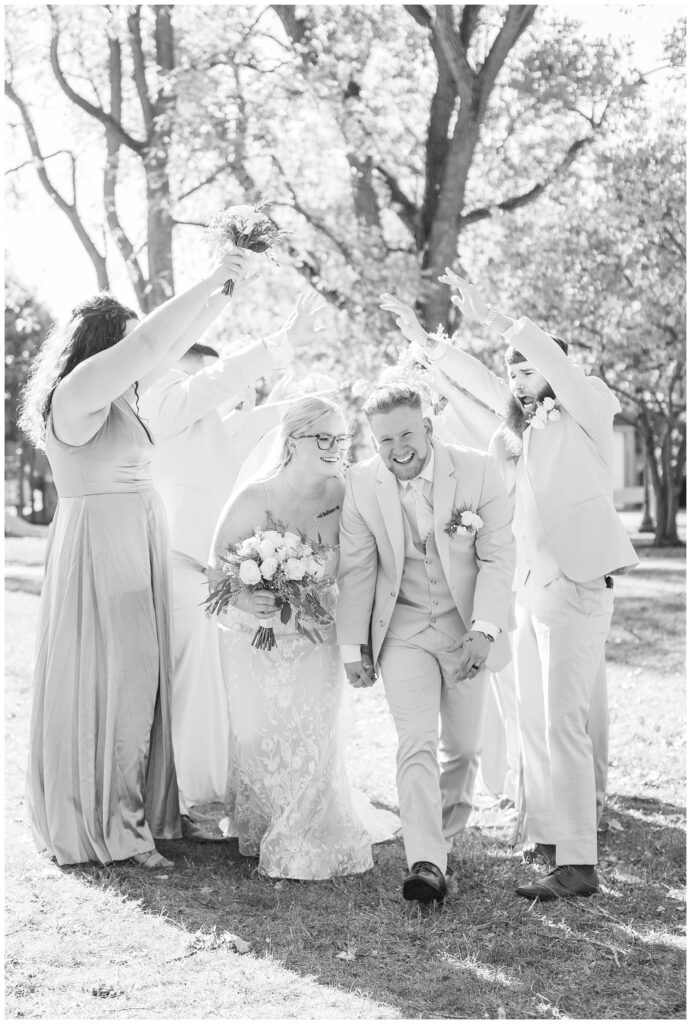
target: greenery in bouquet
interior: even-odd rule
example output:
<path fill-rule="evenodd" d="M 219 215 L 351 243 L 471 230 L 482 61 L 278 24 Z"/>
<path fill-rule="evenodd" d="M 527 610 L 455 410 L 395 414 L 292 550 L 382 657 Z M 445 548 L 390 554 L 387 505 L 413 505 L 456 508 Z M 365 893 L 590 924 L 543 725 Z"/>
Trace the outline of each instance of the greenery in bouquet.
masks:
<path fill-rule="evenodd" d="M 320 541 L 316 545 L 304 536 L 287 531 L 281 523 L 272 522 L 270 530 L 255 530 L 253 535 L 228 547 L 205 604 L 208 615 L 221 615 L 240 593 L 265 589 L 276 595 L 276 613 L 285 626 L 294 615 L 295 631 L 316 644 L 322 642 L 321 628 L 333 625 L 333 617 L 321 602 L 325 591 L 335 583 L 328 571 L 328 557 L 331 549 Z M 275 631 L 269 626 L 259 626 L 252 640 L 252 645 L 263 650 L 272 650 L 276 645 Z"/>
<path fill-rule="evenodd" d="M 273 258 L 271 249 L 286 237 L 287 233 L 278 227 L 265 212 L 271 204 L 268 200 L 262 200 L 253 206 L 241 205 L 231 207 L 217 214 L 211 219 L 206 232 L 206 239 L 213 259 L 218 259 L 234 247 L 245 249 L 255 253 L 265 253 Z M 227 280 L 223 287 L 223 294 L 233 295 L 234 282 Z"/>

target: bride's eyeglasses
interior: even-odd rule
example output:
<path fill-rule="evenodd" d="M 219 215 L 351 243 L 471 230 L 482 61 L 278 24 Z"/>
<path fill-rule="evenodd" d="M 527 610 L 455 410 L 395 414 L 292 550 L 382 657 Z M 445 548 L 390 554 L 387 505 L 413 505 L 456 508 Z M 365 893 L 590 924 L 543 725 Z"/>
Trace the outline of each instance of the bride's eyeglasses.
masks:
<path fill-rule="evenodd" d="M 348 433 L 339 435 L 325 434 L 295 435 L 296 439 L 307 438 L 314 438 L 317 443 L 317 447 L 322 451 L 331 451 L 335 443 L 341 452 L 350 449 L 353 434 Z"/>

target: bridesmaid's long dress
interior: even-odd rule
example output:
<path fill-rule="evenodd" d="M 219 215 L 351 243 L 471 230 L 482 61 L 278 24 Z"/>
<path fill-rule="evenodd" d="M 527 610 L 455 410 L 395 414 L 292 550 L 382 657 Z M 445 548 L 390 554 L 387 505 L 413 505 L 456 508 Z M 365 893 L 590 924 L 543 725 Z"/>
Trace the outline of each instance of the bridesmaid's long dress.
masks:
<path fill-rule="evenodd" d="M 48 419 L 46 449 L 60 499 L 48 538 L 45 580 L 40 603 L 27 784 L 28 812 L 38 849 L 50 851 L 60 865 L 92 861 L 109 864 L 154 849 L 154 838 L 180 837 L 178 794 L 171 741 L 170 700 L 172 673 L 167 527 L 163 505 L 152 485 L 150 472 L 151 436 L 125 398 L 114 400 L 104 425 L 89 442 L 76 448 L 60 441 Z"/>

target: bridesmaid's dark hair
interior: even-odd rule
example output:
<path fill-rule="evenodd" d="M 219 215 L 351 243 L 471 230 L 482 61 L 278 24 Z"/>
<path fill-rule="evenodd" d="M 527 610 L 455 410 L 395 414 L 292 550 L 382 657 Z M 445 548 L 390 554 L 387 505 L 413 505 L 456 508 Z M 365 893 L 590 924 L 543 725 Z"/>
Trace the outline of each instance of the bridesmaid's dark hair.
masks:
<path fill-rule="evenodd" d="M 45 447 L 45 429 L 55 389 L 60 381 L 67 376 L 84 360 L 115 345 L 125 336 L 127 320 L 138 319 L 138 314 L 121 303 L 109 292 L 101 292 L 75 306 L 65 327 L 55 326 L 45 339 L 34 362 L 22 395 L 18 426 L 37 448 Z"/>

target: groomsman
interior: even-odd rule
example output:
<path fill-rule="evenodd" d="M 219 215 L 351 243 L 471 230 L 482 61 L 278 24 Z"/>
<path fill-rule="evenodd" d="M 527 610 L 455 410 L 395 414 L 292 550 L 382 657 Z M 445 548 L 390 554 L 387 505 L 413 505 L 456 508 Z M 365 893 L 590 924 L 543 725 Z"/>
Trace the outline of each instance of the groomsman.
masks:
<path fill-rule="evenodd" d="M 295 348 L 309 344 L 317 334 L 314 322 L 316 296 L 302 296 L 285 326 L 274 335 L 220 358 L 212 347 L 196 344 L 141 397 L 140 410 L 156 439 L 152 468 L 154 482 L 166 506 L 172 552 L 172 570 L 174 645 L 174 676 L 172 694 L 172 733 L 184 836 L 202 841 L 207 838 L 188 815 L 193 804 L 223 800 L 226 782 L 228 742 L 228 710 L 218 651 L 218 627 L 207 618 L 201 605 L 207 593 L 205 572 L 213 533 L 219 516 L 236 480 L 237 460 L 227 425 L 234 415 L 222 416 L 223 411 L 240 403 L 249 387 L 259 378 L 290 364 Z M 211 298 L 206 311 L 205 330 L 229 304 L 231 298 L 218 294 Z"/>
<path fill-rule="evenodd" d="M 528 828 L 538 853 L 555 867 L 536 882 L 517 888 L 520 895 L 541 900 L 590 895 L 598 890 L 595 765 L 588 724 L 594 704 L 605 705 L 604 695 L 594 696 L 595 688 L 604 684 L 603 658 L 612 615 L 614 575 L 634 567 L 637 557 L 615 510 L 612 496 L 613 418 L 620 404 L 602 380 L 587 376 L 567 358 L 565 343 L 551 337 L 526 318 L 515 322 L 483 301 L 476 289 L 449 271 L 442 280 L 461 291 L 453 301 L 463 313 L 503 334 L 507 343 L 506 362 L 511 397 L 503 431 L 504 448 L 516 459 L 517 618 L 516 661 Z M 471 389 L 479 371 L 470 367 L 464 381 Z"/>
<path fill-rule="evenodd" d="M 397 781 L 402 828 L 409 870 L 403 885 L 403 898 L 425 902 L 445 898 L 447 854 L 468 820 L 479 756 L 489 669 L 498 669 L 509 661 L 508 631 L 514 556 L 508 501 L 496 467 L 486 453 L 433 441 L 431 419 L 423 416 L 421 394 L 413 387 L 393 383 L 376 388 L 363 406 L 378 455 L 349 469 L 341 519 L 337 633 L 349 681 L 356 687 L 372 685 L 379 664 L 398 736 Z"/>

